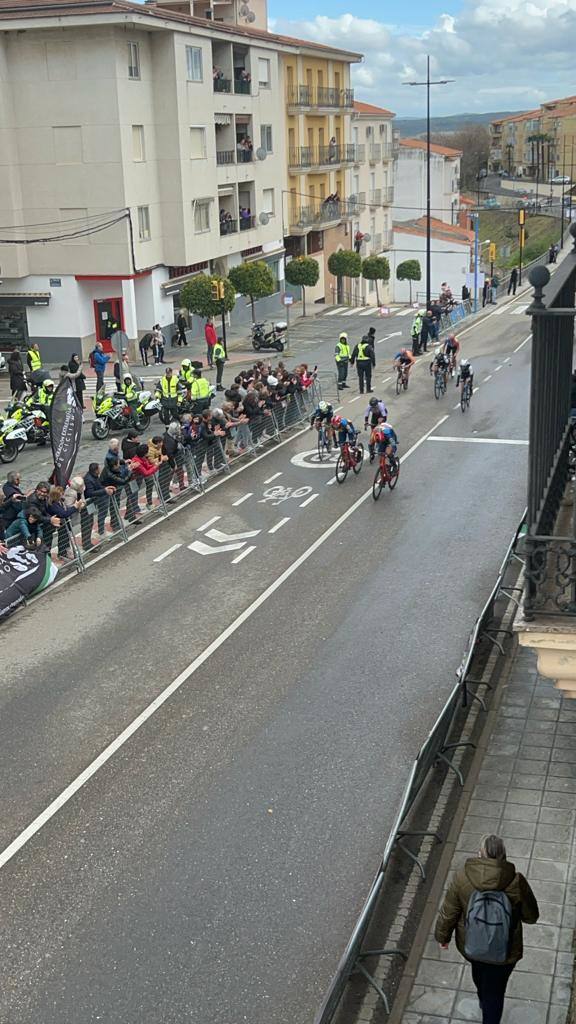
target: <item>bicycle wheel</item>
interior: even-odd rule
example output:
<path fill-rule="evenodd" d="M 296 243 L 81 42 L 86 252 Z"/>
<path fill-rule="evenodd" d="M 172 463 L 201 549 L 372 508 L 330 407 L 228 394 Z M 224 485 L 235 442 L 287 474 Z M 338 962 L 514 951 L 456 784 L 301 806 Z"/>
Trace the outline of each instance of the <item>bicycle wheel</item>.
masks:
<path fill-rule="evenodd" d="M 372 490 L 373 498 L 376 502 L 379 499 L 384 483 L 382 479 L 382 475 L 380 465 L 377 470 L 374 478 Z"/>
<path fill-rule="evenodd" d="M 400 471 L 400 463 L 399 459 L 395 458 L 390 464 L 390 473 L 388 483 L 390 490 L 394 489 L 397 483 Z"/>
<path fill-rule="evenodd" d="M 353 453 L 354 463 L 352 468 L 355 475 L 358 475 L 361 471 L 363 465 L 364 455 L 364 447 L 362 443 L 358 442 L 355 446 Z"/>
<path fill-rule="evenodd" d="M 461 391 L 461 395 L 460 402 L 461 410 L 464 414 L 469 403 L 468 391 L 468 387 L 466 384 Z"/>
<path fill-rule="evenodd" d="M 402 375 L 400 371 L 399 371 L 397 375 L 396 384 L 396 395 L 399 395 L 401 390 L 402 384 Z"/>
<path fill-rule="evenodd" d="M 317 445 L 318 455 L 319 461 L 323 461 L 324 456 L 326 449 L 326 444 L 324 432 L 322 428 L 318 431 L 317 440 Z"/>
<path fill-rule="evenodd" d="M 437 401 L 441 397 L 442 391 L 442 387 L 441 380 L 437 374 L 434 381 L 434 394 Z"/>
<path fill-rule="evenodd" d="M 341 453 L 337 459 L 335 471 L 336 479 L 339 484 L 345 481 L 348 471 L 348 464 L 344 457 Z"/>
<path fill-rule="evenodd" d="M 408 389 L 409 377 L 407 373 L 404 373 L 402 380 L 403 387 L 405 391 Z"/>

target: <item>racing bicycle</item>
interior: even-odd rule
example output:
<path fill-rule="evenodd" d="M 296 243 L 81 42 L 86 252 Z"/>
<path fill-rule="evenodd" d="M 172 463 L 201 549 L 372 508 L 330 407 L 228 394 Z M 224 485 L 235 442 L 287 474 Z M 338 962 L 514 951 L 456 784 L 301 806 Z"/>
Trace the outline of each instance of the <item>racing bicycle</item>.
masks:
<path fill-rule="evenodd" d="M 462 412 L 464 413 L 470 404 L 472 393 L 471 380 L 467 379 L 462 382 L 461 389 L 460 404 Z"/>
<path fill-rule="evenodd" d="M 318 457 L 320 461 L 323 461 L 326 456 L 330 455 L 333 445 L 333 433 L 332 428 L 321 422 L 317 429 L 317 441 Z"/>
<path fill-rule="evenodd" d="M 364 456 L 364 445 L 355 438 L 354 442 L 345 441 L 341 446 L 341 450 L 336 463 L 335 472 L 337 483 L 343 483 L 350 469 L 355 475 L 359 474 L 362 468 Z"/>
<path fill-rule="evenodd" d="M 447 370 L 443 369 L 436 369 L 434 376 L 434 395 L 437 400 L 445 394 L 447 389 Z"/>
<path fill-rule="evenodd" d="M 400 461 L 396 455 L 389 456 L 384 454 L 379 457 L 379 465 L 374 479 L 372 491 L 374 500 L 378 500 L 382 490 L 387 484 L 390 490 L 394 489 L 397 483 L 400 471 Z"/>
<path fill-rule="evenodd" d="M 396 390 L 396 394 L 399 395 L 402 389 L 407 391 L 409 379 L 408 368 L 406 364 L 402 364 L 397 368 Z"/>

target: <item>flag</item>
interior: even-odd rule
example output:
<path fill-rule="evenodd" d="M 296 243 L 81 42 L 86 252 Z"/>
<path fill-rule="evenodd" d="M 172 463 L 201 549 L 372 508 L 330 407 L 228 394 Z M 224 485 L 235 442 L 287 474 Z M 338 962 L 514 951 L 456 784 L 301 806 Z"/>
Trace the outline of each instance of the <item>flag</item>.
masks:
<path fill-rule="evenodd" d="M 77 396 L 74 381 L 66 376 L 56 388 L 50 412 L 51 436 L 52 449 L 54 461 L 54 470 L 51 478 L 56 485 L 66 487 L 70 479 L 77 456 L 80 444 L 83 418 L 82 409 Z"/>
<path fill-rule="evenodd" d="M 57 570 L 47 552 L 41 549 L 29 550 L 19 544 L 0 555 L 0 620 L 6 617 L 28 598 L 46 588 L 56 578 Z"/>

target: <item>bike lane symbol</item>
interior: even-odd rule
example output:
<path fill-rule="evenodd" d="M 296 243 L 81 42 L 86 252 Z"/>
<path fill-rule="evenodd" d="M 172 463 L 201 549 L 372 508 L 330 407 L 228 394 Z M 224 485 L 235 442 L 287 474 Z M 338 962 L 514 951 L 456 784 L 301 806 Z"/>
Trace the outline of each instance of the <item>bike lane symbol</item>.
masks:
<path fill-rule="evenodd" d="M 275 506 L 280 504 L 287 500 L 303 498 L 310 494 L 313 489 L 311 486 L 303 486 L 294 489 L 286 486 L 279 485 L 268 488 L 263 492 L 263 497 L 259 499 L 259 503 L 265 503 L 270 502 L 270 504 Z"/>

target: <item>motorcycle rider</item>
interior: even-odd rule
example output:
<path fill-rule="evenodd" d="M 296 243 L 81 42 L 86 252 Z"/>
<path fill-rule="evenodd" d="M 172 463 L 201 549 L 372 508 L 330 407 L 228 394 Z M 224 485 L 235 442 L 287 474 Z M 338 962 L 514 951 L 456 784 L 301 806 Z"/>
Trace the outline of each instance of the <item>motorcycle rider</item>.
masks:
<path fill-rule="evenodd" d="M 190 389 L 194 379 L 194 377 L 190 359 L 187 358 L 182 361 L 180 370 L 178 376 L 181 384 L 188 390 Z"/>
<path fill-rule="evenodd" d="M 210 384 L 208 380 L 202 376 L 202 369 L 195 369 L 193 372 L 193 381 L 191 387 L 191 399 L 194 404 L 193 413 L 202 412 L 209 407 L 211 399 Z"/>
<path fill-rule="evenodd" d="M 156 396 L 160 399 L 162 410 L 167 414 L 165 422 L 169 422 L 171 418 L 177 418 L 179 397 L 179 382 L 178 377 L 174 376 L 171 366 L 167 366 L 165 373 L 159 383 L 159 387 L 156 391 Z"/>
<path fill-rule="evenodd" d="M 46 416 L 47 416 L 54 397 L 54 381 L 50 379 L 46 379 L 39 387 L 36 394 L 37 402 Z"/>
<path fill-rule="evenodd" d="M 135 414 L 135 405 L 137 398 L 137 393 L 131 373 L 125 373 L 120 386 L 120 390 L 129 409 L 129 417 L 130 421 L 134 422 L 136 417 Z"/>

